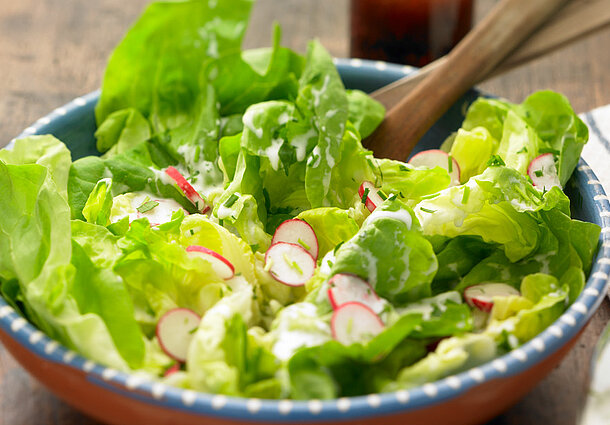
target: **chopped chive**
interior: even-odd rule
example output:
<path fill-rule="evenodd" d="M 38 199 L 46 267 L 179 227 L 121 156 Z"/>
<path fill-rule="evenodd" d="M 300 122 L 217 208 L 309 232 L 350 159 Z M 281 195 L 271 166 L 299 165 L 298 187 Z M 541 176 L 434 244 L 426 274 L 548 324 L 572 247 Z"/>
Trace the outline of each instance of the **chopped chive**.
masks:
<path fill-rule="evenodd" d="M 447 169 L 449 173 L 451 173 L 453 169 L 453 160 L 451 155 L 448 155 L 448 164 Z"/>
<path fill-rule="evenodd" d="M 501 157 L 501 156 L 493 154 L 487 162 L 486 166 L 503 166 L 506 164 L 505 163 Z"/>
<path fill-rule="evenodd" d="M 149 200 L 145 202 L 137 208 L 137 212 L 143 213 L 147 212 L 153 209 L 160 204 L 159 203 L 159 202 Z"/>
<path fill-rule="evenodd" d="M 400 171 L 409 172 L 412 170 L 405 165 L 401 164 L 400 163 L 398 167 Z"/>
<path fill-rule="evenodd" d="M 381 190 L 378 190 L 378 194 L 384 201 L 387 200 L 388 196 Z"/>
<path fill-rule="evenodd" d="M 228 208 L 232 206 L 239 198 L 234 192 L 229 198 L 225 201 L 224 206 Z"/>
<path fill-rule="evenodd" d="M 329 260 L 327 260 L 327 263 L 330 268 L 332 268 L 334 266 L 334 262 L 333 262 Z"/>
<path fill-rule="evenodd" d="M 219 298 L 223 298 L 224 294 L 222 288 L 219 288 Z"/>
<path fill-rule="evenodd" d="M 301 246 L 307 250 L 311 249 L 310 248 L 310 246 L 308 246 L 301 238 L 298 238 L 298 242 Z"/>
<path fill-rule="evenodd" d="M 341 241 L 340 243 L 336 245 L 333 252 L 336 253 L 339 248 L 343 245 L 344 241 Z"/>
<path fill-rule="evenodd" d="M 283 255 L 284 261 L 292 268 L 298 271 L 300 273 L 298 274 L 303 274 L 303 272 L 299 265 L 293 260 L 290 260 L 287 254 L 285 252 Z"/>
<path fill-rule="evenodd" d="M 200 146 L 197 146 L 195 151 L 194 162 L 197 163 L 199 162 L 200 154 Z"/>
<path fill-rule="evenodd" d="M 463 195 L 461 202 L 462 204 L 466 204 L 468 201 L 469 196 L 470 192 L 470 187 L 468 186 L 464 186 L 464 190 Z"/>
<path fill-rule="evenodd" d="M 252 252 L 256 252 L 258 250 L 259 246 L 259 244 L 253 244 L 251 245 L 250 246 L 250 247 L 252 251 Z"/>
<path fill-rule="evenodd" d="M 522 188 L 518 186 L 514 186 L 514 189 L 522 198 L 527 199 L 528 197 L 527 192 L 522 189 Z"/>
<path fill-rule="evenodd" d="M 391 201 L 392 201 L 396 200 L 397 196 L 397 195 L 393 193 L 394 194 L 392 194 L 387 198 Z"/>
<path fill-rule="evenodd" d="M 421 209 L 421 211 L 429 213 L 433 213 L 436 211 L 434 210 L 428 209 L 423 207 L 419 208 Z"/>
<path fill-rule="evenodd" d="M 353 327 L 353 320 L 351 317 L 348 321 L 346 329 L 348 334 L 351 334 Z"/>
<path fill-rule="evenodd" d="M 425 200 L 431 199 L 435 198 L 439 196 L 439 192 L 427 195 L 420 197 L 420 199 Z"/>
<path fill-rule="evenodd" d="M 193 334 L 197 331 L 198 327 L 195 327 L 188 332 L 189 334 Z"/>
<path fill-rule="evenodd" d="M 189 232 L 191 236 L 194 236 L 195 233 L 193 229 L 189 229 Z"/>
<path fill-rule="evenodd" d="M 264 267 L 264 271 L 269 272 L 270 270 L 273 266 L 273 261 L 271 258 L 267 260 Z"/>
<path fill-rule="evenodd" d="M 225 225 L 224 224 L 223 225 L 224 221 L 223 219 L 219 219 L 219 225 L 221 226 Z"/>
<path fill-rule="evenodd" d="M 528 152 L 527 147 L 524 147 L 518 151 L 517 150 L 517 154 L 526 153 Z"/>
<path fill-rule="evenodd" d="M 539 170 L 537 170 L 533 173 L 538 177 L 542 177 L 543 175 L 543 171 Z"/>
<path fill-rule="evenodd" d="M 369 191 L 370 191 L 369 188 L 365 188 L 361 198 L 361 202 L 364 204 L 366 204 L 366 201 L 368 197 Z"/>

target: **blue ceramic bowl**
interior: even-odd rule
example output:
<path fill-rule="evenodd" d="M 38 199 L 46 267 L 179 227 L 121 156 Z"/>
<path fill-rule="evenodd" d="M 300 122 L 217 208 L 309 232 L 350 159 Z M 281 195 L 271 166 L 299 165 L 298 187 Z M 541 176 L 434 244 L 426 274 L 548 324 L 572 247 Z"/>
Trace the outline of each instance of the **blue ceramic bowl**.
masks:
<path fill-rule="evenodd" d="M 147 424 L 190 423 L 222 424 L 251 422 L 292 423 L 330 423 L 340 420 L 349 423 L 383 423 L 436 424 L 470 424 L 479 423 L 496 415 L 518 400 L 552 369 L 569 350 L 603 299 L 610 270 L 610 205 L 601 185 L 588 165 L 581 160 L 566 189 L 572 201 L 573 214 L 576 218 L 596 223 L 602 227 L 600 247 L 584 290 L 576 302 L 551 326 L 525 345 L 480 367 L 410 390 L 325 401 L 259 400 L 212 395 L 170 387 L 111 369 L 86 359 L 50 339 L 31 325 L 0 298 L 0 339 L 17 360 L 33 375 L 70 404 L 92 416 L 113 424 Z M 51 133 L 66 143 L 75 159 L 87 155 L 97 154 L 93 134 L 95 129 L 94 108 L 100 92 L 94 92 L 55 110 L 26 129 L 20 136 Z M 411 72 L 411 68 L 383 63 L 357 60 L 338 60 L 337 65 L 347 87 L 370 91 L 389 83 Z M 437 147 L 446 136 L 460 126 L 467 106 L 481 93 L 472 90 L 456 103 L 423 138 L 416 150 Z"/>

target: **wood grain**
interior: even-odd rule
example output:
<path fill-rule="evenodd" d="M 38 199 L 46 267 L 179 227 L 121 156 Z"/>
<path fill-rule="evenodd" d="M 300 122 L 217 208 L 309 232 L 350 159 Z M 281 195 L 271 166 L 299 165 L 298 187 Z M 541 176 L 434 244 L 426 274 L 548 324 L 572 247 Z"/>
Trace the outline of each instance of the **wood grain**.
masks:
<path fill-rule="evenodd" d="M 605 27 L 610 25 L 610 8 L 607 0 L 571 0 L 540 29 L 514 51 L 489 74 L 484 76 L 478 83 L 502 74 L 529 61 L 572 43 Z M 415 73 L 377 90 L 371 94 L 375 99 L 379 101 L 388 109 L 399 103 L 418 84 L 429 74 L 447 61 L 447 57 L 442 57 L 425 66 Z"/>
<path fill-rule="evenodd" d="M 492 71 L 496 66 L 564 5 L 566 0 L 503 0 L 460 41 L 445 58 L 443 63 L 435 69 L 397 104 L 387 111 L 385 119 L 373 133 L 363 141 L 364 146 L 371 150 L 376 157 L 405 161 L 417 143 L 432 126 L 460 97 Z"/>
<path fill-rule="evenodd" d="M 46 113 L 77 96 L 98 88 L 107 56 L 145 4 L 147 0 L 0 0 L 0 146 L 4 145 L 24 128 Z M 582 112 L 610 103 L 610 28 L 521 68 L 489 81 L 480 86 L 485 90 L 518 102 L 533 91 L 546 88 L 562 92 L 568 96 L 578 112 Z M 518 404 L 488 425 L 575 425 L 582 402 L 592 348 L 605 323 L 610 319 L 610 305 L 606 302 L 596 314 L 577 345 L 557 369 Z M 309 38 L 318 37 L 336 57 L 348 57 L 348 0 L 262 0 L 256 5 L 246 43 L 250 47 L 268 45 L 271 36 L 270 25 L 276 19 L 283 25 L 284 44 L 303 52 Z M 85 417 L 60 401 L 28 376 L 4 350 L 0 347 L 0 425 L 92 425 L 98 423 Z M 484 15 L 494 0 L 479 0 L 477 15 Z"/>

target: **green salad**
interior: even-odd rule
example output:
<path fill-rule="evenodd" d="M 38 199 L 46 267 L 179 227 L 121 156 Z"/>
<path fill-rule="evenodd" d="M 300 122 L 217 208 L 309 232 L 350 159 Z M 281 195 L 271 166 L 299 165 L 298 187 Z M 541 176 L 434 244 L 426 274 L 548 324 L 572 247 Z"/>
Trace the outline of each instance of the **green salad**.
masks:
<path fill-rule="evenodd" d="M 481 97 L 469 107 L 462 127 L 437 150 L 421 152 L 408 163 L 376 158 L 361 143 L 382 121 L 385 108 L 359 90 L 346 90 L 328 52 L 318 41 L 311 41 L 304 56 L 280 46 L 280 30 L 275 28 L 271 49 L 240 50 L 253 0 L 153 1 L 110 56 L 96 110 L 98 155 L 72 160 L 70 150 L 51 135 L 22 138 L 0 153 L 0 289 L 4 298 L 44 333 L 88 358 L 118 370 L 136 372 L 175 386 L 213 393 L 262 398 L 325 399 L 410 388 L 466 370 L 505 353 L 534 337 L 559 317 L 581 292 L 595 252 L 600 231 L 599 226 L 570 218 L 569 200 L 562 190 L 575 167 L 589 132 L 562 95 L 547 91 L 535 93 L 519 104 Z"/>

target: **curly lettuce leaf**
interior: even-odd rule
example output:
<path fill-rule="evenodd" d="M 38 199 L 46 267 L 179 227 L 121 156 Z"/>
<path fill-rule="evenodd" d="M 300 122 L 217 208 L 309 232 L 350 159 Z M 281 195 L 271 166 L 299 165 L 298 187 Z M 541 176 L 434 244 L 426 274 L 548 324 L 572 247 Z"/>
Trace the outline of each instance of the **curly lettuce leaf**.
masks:
<path fill-rule="evenodd" d="M 235 0 L 211 3 L 193 0 L 167 2 L 152 2 L 112 53 L 104 77 L 100 99 L 96 109 L 97 124 L 101 124 L 112 112 L 127 108 L 134 108 L 150 120 L 156 131 L 174 128 L 190 120 L 191 110 L 199 93 L 199 74 L 206 58 L 216 58 L 219 54 L 239 49 L 252 4 L 252 0 Z"/>
<path fill-rule="evenodd" d="M 321 258 L 338 245 L 352 238 L 358 232 L 359 228 L 358 224 L 353 217 L 353 213 L 348 210 L 344 210 L 334 207 L 324 207 L 307 210 L 299 214 L 297 218 L 304 220 L 312 227 L 316 235 L 319 246 L 318 257 Z"/>
<path fill-rule="evenodd" d="M 437 269 L 437 260 L 429 241 L 423 237 L 419 224 L 411 209 L 398 200 L 388 201 L 378 207 L 372 215 L 366 220 L 357 234 L 338 248 L 335 254 L 335 260 L 331 273 L 353 273 L 368 281 L 380 296 L 396 303 L 411 301 L 430 296 L 431 292 L 430 284 Z"/>

